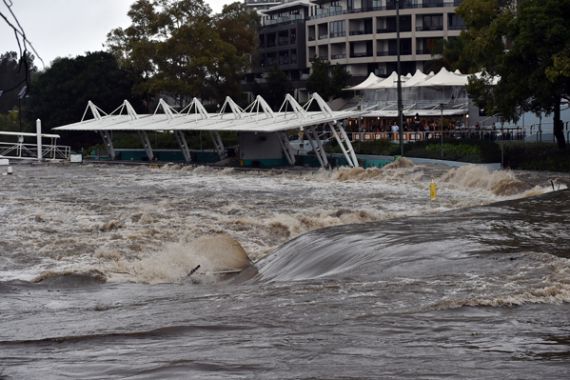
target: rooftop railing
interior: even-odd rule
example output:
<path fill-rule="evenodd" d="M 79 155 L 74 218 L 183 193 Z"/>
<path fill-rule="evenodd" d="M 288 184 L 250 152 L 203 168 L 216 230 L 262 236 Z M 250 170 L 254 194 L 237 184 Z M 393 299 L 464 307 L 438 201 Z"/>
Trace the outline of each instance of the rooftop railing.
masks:
<path fill-rule="evenodd" d="M 395 4 L 388 4 L 383 6 L 364 7 L 356 9 L 347 10 L 340 7 L 332 7 L 319 10 L 318 14 L 310 17 L 309 19 L 317 19 L 331 17 L 344 14 L 363 13 L 375 11 L 390 10 L 396 10 Z M 400 9 L 432 8 L 456 7 L 461 4 L 462 0 L 436 0 L 428 2 L 424 0 L 414 0 L 406 2 L 401 2 Z"/>

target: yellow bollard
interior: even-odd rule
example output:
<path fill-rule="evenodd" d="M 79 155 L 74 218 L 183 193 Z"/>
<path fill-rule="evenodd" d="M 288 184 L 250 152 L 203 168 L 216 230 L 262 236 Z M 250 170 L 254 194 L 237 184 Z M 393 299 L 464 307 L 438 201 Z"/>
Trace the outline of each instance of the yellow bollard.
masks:
<path fill-rule="evenodd" d="M 429 186 L 429 190 L 430 200 L 432 201 L 436 200 L 437 196 L 437 186 L 433 179 L 432 179 L 430 184 Z"/>

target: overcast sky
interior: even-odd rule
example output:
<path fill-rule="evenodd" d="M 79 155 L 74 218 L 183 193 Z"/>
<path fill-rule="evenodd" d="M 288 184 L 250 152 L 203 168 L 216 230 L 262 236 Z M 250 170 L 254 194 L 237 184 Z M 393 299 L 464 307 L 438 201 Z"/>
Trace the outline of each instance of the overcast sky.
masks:
<path fill-rule="evenodd" d="M 130 20 L 127 15 L 130 5 L 136 0 L 0 0 L 0 12 L 11 19 L 9 11 L 4 2 L 12 3 L 12 9 L 18 18 L 28 38 L 47 66 L 55 57 L 72 57 L 83 54 L 87 51 L 93 51 L 102 50 L 107 34 L 112 28 L 130 26 Z M 18 51 L 18 47 L 12 30 L 6 24 L 4 20 L 0 18 L 0 54 L 9 51 Z M 224 4 L 232 3 L 232 0 L 206 0 L 215 13 L 220 12 Z M 36 59 L 36 65 L 42 70 L 41 63 Z"/>

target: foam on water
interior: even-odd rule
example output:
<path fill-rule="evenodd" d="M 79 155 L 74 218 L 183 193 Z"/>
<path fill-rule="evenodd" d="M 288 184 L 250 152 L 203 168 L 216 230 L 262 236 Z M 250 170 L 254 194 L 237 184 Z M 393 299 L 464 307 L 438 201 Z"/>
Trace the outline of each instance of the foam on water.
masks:
<path fill-rule="evenodd" d="M 518 306 L 526 304 L 555 304 L 570 303 L 570 259 L 557 258 L 547 254 L 533 253 L 532 257 L 526 256 L 527 263 L 517 267 L 516 273 L 506 273 L 503 278 L 493 287 L 488 278 L 483 286 L 491 289 L 487 292 L 483 291 L 468 297 L 448 297 L 439 301 L 430 307 L 437 309 L 452 309 L 464 307 L 475 307 L 479 306 L 490 307 Z"/>
<path fill-rule="evenodd" d="M 144 253 L 139 259 L 132 261 L 124 260 L 114 252 L 107 255 L 112 260 L 105 265 L 107 271 L 114 280 L 126 280 L 154 284 L 187 281 L 190 275 L 214 281 L 216 276 L 228 273 L 237 273 L 250 266 L 251 262 L 245 251 L 239 242 L 229 236 L 221 234 L 200 237 L 188 244 L 180 243 L 169 243 L 163 246 L 159 251 Z"/>
<path fill-rule="evenodd" d="M 449 170 L 414 164 L 403 158 L 381 169 L 340 168 L 330 171 L 252 171 L 171 165 L 159 167 L 103 166 L 85 165 L 80 167 L 60 166 L 23 167 L 3 184 L 0 193 L 5 200 L 0 213 L 6 220 L 1 233 L 5 257 L 15 260 L 22 273 L 22 279 L 29 279 L 43 271 L 82 270 L 97 269 L 108 275 L 111 281 L 120 277 L 116 272 L 124 272 L 123 278 L 132 281 L 164 281 L 181 278 L 193 264 L 181 253 L 201 236 L 224 233 L 238 241 L 253 260 L 259 260 L 288 240 L 312 230 L 336 225 L 371 222 L 438 212 L 551 191 L 548 186 L 534 188 L 517 179 L 512 172 L 491 172 L 475 165 Z M 117 263 L 134 263 L 152 259 L 148 256 L 157 255 L 168 268 L 155 275 L 140 268 L 117 268 Z M 14 279 L 14 263 L 0 261 L 0 280 Z M 428 186 L 432 177 L 436 178 L 440 192 L 437 201 L 429 202 Z"/>
<path fill-rule="evenodd" d="M 441 177 L 441 181 L 453 186 L 474 189 L 480 189 L 488 191 L 495 195 L 502 196 L 507 196 L 521 193 L 529 189 L 529 185 L 517 179 L 515 175 L 511 171 L 505 170 L 500 170 L 491 172 L 485 167 L 473 165 L 468 165 L 456 168 L 450 170 Z"/>

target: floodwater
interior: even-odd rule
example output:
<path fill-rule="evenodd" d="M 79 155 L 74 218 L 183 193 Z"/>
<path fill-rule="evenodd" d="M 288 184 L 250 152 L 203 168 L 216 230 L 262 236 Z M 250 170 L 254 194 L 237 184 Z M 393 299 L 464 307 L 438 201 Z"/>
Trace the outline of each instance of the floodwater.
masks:
<path fill-rule="evenodd" d="M 278 379 L 474 378 L 561 379 L 570 377 L 570 205 L 569 178 L 550 173 L 492 172 L 474 165 L 457 169 L 417 166 L 404 161 L 387 169 L 339 169 L 332 171 L 250 171 L 169 165 L 160 167 L 89 165 L 16 165 L 12 176 L 0 176 L 0 378 L 15 379 L 189 378 L 210 379 Z M 255 264 L 237 275 L 221 274 L 220 256 L 238 256 L 244 250 Z M 427 193 L 432 177 L 438 186 L 438 198 L 431 203 Z"/>

